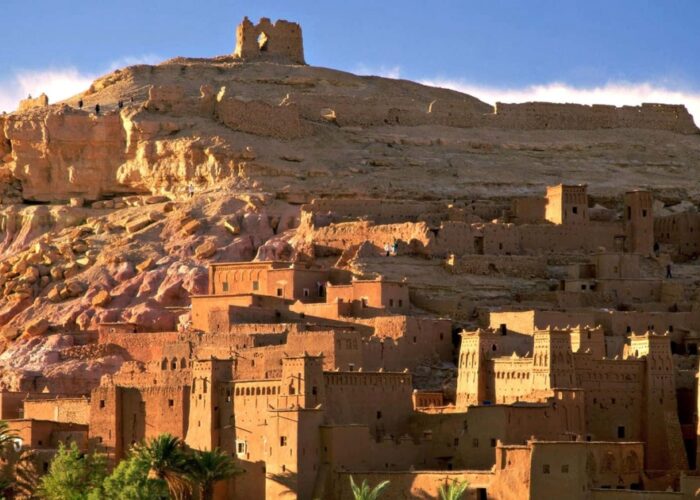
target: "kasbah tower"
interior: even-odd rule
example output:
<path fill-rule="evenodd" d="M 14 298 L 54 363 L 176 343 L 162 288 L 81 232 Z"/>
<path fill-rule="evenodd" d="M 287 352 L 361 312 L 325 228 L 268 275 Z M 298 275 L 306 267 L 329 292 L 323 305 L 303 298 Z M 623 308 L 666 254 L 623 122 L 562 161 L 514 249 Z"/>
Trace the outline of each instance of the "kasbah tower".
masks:
<path fill-rule="evenodd" d="M 107 473 L 168 434 L 187 458 L 212 450 L 234 469 L 207 485 L 195 477 L 183 482 L 182 499 L 354 499 L 351 483 L 385 484 L 378 499 L 437 498 L 443 491 L 461 489 L 463 499 L 679 500 L 698 497 L 698 344 L 700 340 L 700 214 L 695 196 L 683 183 L 696 180 L 700 132 L 683 104 L 586 105 L 539 102 L 487 104 L 472 96 L 402 80 L 362 76 L 308 65 L 299 23 L 245 18 L 237 27 L 233 53 L 213 58 L 178 57 L 156 65 L 132 65 L 99 78 L 85 92 L 53 104 L 46 95 L 21 101 L 17 110 L 0 116 L 0 194 L 2 198 L 0 258 L 0 419 L 7 422 L 13 447 L 37 480 L 49 473 L 62 445 L 105 457 Z M 675 174 L 659 179 L 650 168 L 631 169 L 615 179 L 611 164 L 664 165 L 672 148 Z M 15 486 L 8 498 L 33 498 Z M 169 477 L 187 474 L 172 466 Z M 159 477 L 153 468 L 144 481 Z"/>

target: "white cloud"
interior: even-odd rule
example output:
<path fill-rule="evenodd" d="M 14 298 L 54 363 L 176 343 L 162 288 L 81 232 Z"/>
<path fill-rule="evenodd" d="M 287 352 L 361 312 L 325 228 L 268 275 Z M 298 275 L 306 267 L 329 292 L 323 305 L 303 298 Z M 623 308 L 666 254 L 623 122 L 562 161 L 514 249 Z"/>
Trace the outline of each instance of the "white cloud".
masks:
<path fill-rule="evenodd" d="M 377 76 L 387 78 L 395 79 L 399 79 L 401 74 L 400 66 L 386 66 L 372 67 L 361 64 L 357 66 L 352 72 L 359 75 L 372 76 Z"/>
<path fill-rule="evenodd" d="M 563 83 L 555 82 L 518 88 L 501 88 L 475 84 L 459 80 L 438 78 L 422 80 L 422 84 L 453 89 L 470 95 L 492 104 L 498 102 L 515 103 L 533 101 L 540 101 L 565 103 L 625 105 L 638 105 L 644 102 L 653 103 L 684 104 L 695 119 L 696 123 L 700 123 L 700 92 L 689 91 L 674 89 L 651 83 L 612 82 L 598 87 L 578 87 Z"/>
<path fill-rule="evenodd" d="M 151 54 L 142 56 L 121 58 L 110 63 L 103 72 L 81 72 L 76 67 L 56 68 L 51 68 L 44 70 L 21 70 L 16 72 L 8 78 L 0 81 L 0 111 L 10 112 L 16 109 L 20 100 L 27 98 L 28 94 L 35 97 L 43 93 L 47 94 L 51 103 L 61 101 L 87 89 L 92 82 L 101 75 L 125 66 L 139 64 L 152 64 L 160 60 L 158 56 Z"/>

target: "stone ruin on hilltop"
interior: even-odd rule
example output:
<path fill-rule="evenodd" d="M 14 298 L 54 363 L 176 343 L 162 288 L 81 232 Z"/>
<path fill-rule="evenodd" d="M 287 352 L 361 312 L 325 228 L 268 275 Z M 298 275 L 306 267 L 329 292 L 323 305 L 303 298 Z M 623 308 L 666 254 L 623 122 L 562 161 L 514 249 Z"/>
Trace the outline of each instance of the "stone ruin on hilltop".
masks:
<path fill-rule="evenodd" d="M 281 20 L 272 23 L 269 18 L 261 18 L 257 24 L 253 24 L 246 16 L 243 21 L 238 25 L 236 33 L 236 47 L 233 56 L 246 60 L 262 59 L 267 60 L 276 60 L 301 64 L 305 64 L 303 49 L 302 31 L 299 24 Z"/>

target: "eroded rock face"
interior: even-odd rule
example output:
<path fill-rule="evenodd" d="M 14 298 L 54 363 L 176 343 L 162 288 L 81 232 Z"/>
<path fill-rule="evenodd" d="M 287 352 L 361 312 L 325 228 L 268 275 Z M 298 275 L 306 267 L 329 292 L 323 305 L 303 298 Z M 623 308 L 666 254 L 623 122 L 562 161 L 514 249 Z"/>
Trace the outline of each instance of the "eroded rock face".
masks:
<path fill-rule="evenodd" d="M 125 132 L 119 115 L 115 113 L 96 115 L 64 105 L 33 110 L 29 112 L 10 115 L 4 124 L 4 133 L 12 147 L 13 161 L 11 167 L 13 175 L 21 181 L 24 199 L 43 201 L 67 200 L 72 197 L 81 197 L 96 199 L 106 192 L 120 192 L 114 181 L 117 169 L 124 161 Z"/>
<path fill-rule="evenodd" d="M 101 322 L 132 322 L 141 330 L 175 329 L 187 323 L 190 295 L 206 293 L 209 263 L 251 260 L 321 260 L 349 268 L 384 254 L 384 245 L 400 239 L 396 260 L 424 255 L 424 248 L 449 239 L 448 228 L 439 229 L 418 209 L 412 224 L 401 218 L 408 209 L 438 204 L 450 212 L 450 221 L 474 221 L 473 201 L 538 194 L 551 182 L 586 182 L 601 200 L 634 186 L 658 186 L 656 194 L 667 200 L 700 200 L 700 140 L 685 108 L 648 106 L 639 109 L 595 108 L 536 104 L 491 106 L 471 96 L 412 83 L 304 66 L 301 45 L 270 58 L 249 42 L 262 25 L 274 37 L 268 23 L 244 25 L 247 40 L 234 55 L 210 59 L 173 59 L 157 66 L 132 66 L 98 79 L 87 92 L 59 104 L 28 107 L 0 119 L 0 337 L 5 350 L 0 366 L 12 366 L 0 378 L 0 387 L 20 387 L 25 373 L 9 357 L 25 360 L 29 368 L 51 365 L 47 377 L 85 369 L 88 378 L 119 366 L 119 356 L 101 352 L 95 362 L 60 359 L 71 334 L 94 331 Z M 365 220 L 369 201 L 406 200 L 382 221 Z M 294 25 L 280 24 L 280 41 L 295 38 Z M 485 213 L 484 220 L 500 216 L 503 206 Z M 341 198 L 348 220 L 332 204 Z M 314 216 L 301 209 L 316 199 Z M 460 298 L 443 300 L 465 310 Z M 454 288 L 471 289 L 462 281 Z"/>

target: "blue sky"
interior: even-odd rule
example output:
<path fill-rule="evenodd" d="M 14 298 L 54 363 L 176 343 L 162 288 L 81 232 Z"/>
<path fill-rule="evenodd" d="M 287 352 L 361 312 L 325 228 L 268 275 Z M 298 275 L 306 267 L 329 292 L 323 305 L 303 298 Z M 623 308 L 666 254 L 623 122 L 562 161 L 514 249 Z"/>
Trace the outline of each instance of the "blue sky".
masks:
<path fill-rule="evenodd" d="M 153 62 L 179 55 L 213 57 L 233 50 L 236 25 L 245 14 L 255 21 L 262 16 L 295 20 L 303 25 L 307 63 L 316 65 L 423 81 L 468 91 L 487 101 L 538 99 L 609 102 L 626 105 L 642 100 L 668 101 L 682 99 L 700 115 L 700 0 L 649 1 L 645 0 L 537 0 L 445 1 L 391 0 L 323 1 L 121 0 L 117 2 L 34 0 L 3 0 L 3 41 L 0 45 L 0 109 L 8 109 L 17 97 L 44 84 L 52 101 L 80 90 L 92 79 L 115 67 L 134 62 Z"/>

